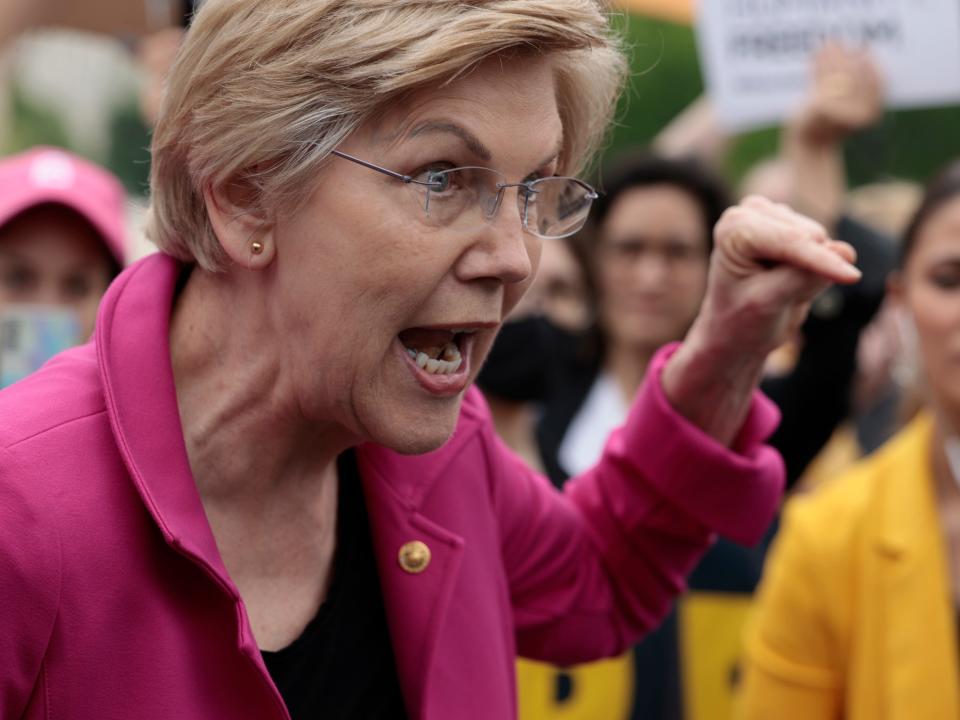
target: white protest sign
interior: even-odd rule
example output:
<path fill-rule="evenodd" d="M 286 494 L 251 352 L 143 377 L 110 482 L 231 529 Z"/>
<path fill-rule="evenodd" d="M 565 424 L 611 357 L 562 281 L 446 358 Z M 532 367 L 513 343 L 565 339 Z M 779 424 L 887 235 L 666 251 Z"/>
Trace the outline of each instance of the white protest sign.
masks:
<path fill-rule="evenodd" d="M 960 102 L 960 0 L 698 0 L 697 31 L 700 56 L 707 87 L 721 123 L 730 130 L 742 130 L 776 123 L 787 117 L 800 102 L 808 87 L 812 54 L 829 38 L 852 48 L 868 47 L 885 75 L 889 107 L 901 108 L 942 105 Z"/>

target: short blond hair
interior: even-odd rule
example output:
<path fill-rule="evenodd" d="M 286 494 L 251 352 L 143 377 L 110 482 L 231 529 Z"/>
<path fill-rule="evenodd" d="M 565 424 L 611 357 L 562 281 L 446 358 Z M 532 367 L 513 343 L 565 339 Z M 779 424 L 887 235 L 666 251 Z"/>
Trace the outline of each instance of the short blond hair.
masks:
<path fill-rule="evenodd" d="M 598 147 L 609 124 L 627 69 L 617 36 L 611 31 L 602 0 L 206 0 L 197 14 L 169 78 L 152 146 L 151 203 L 146 234 L 165 253 L 212 271 L 226 267 L 226 257 L 206 214 L 202 188 L 240 179 L 253 187 L 257 210 L 291 208 L 304 198 L 312 176 L 347 136 L 392 101 L 411 91 L 452 81 L 491 56 L 503 53 L 558 53 L 557 81 L 558 105 L 565 132 L 561 171 L 572 174 L 580 171 Z"/>

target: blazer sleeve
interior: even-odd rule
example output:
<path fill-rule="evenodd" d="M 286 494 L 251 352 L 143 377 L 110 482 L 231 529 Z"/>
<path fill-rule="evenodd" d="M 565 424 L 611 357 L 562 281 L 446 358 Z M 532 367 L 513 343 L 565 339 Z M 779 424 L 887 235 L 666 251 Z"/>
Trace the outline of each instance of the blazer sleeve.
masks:
<path fill-rule="evenodd" d="M 774 717 L 784 720 L 830 720 L 841 717 L 842 691 L 838 643 L 827 612 L 829 603 L 836 605 L 840 598 L 828 599 L 830 583 L 821 570 L 823 528 L 818 533 L 816 521 L 803 507 L 804 499 L 791 503 L 768 560 L 753 615 L 747 629 L 743 680 L 738 699 L 738 717 L 742 720 L 765 720 Z"/>
<path fill-rule="evenodd" d="M 520 654 L 563 664 L 579 662 L 619 653 L 657 625 L 668 611 L 673 598 L 685 588 L 685 578 L 718 532 L 746 544 L 758 541 L 777 509 L 783 483 L 783 466 L 777 453 L 763 443 L 777 422 L 777 410 L 759 392 L 732 450 L 721 445 L 672 410 L 661 388 L 659 375 L 673 347 L 658 352 L 625 425 L 611 435 L 602 458 L 593 469 L 567 483 L 561 494 L 512 455 L 495 437 L 489 438 L 495 482 L 494 502 L 501 529 L 502 549 L 511 595 Z"/>
<path fill-rule="evenodd" d="M 40 509 L 38 499 L 25 492 L 24 471 L 16 465 L 10 453 L 0 448 L 0 660 L 0 718 L 16 719 L 21 717 L 36 686 L 40 680 L 42 663 L 58 609 L 61 579 L 59 537 L 53 524 Z"/>

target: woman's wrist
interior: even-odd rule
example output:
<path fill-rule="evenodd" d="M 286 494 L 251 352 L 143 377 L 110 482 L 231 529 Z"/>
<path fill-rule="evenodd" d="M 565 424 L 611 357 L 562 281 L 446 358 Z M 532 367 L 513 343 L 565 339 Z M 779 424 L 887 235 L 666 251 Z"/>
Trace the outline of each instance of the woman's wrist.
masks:
<path fill-rule="evenodd" d="M 754 392 L 761 378 L 765 362 L 765 355 L 709 341 L 711 336 L 699 333 L 695 327 L 664 368 L 660 380 L 665 395 L 673 408 L 685 418 L 722 444 L 730 447 L 739 432 L 750 410 Z"/>

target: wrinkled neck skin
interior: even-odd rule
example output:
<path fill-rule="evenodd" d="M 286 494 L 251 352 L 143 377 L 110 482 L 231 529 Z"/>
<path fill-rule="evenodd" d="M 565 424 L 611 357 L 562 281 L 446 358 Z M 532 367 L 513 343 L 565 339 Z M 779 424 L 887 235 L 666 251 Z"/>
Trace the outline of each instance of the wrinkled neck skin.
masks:
<path fill-rule="evenodd" d="M 604 363 L 604 371 L 612 376 L 621 390 L 624 399 L 628 404 L 632 402 L 643 381 L 650 362 L 657 349 L 656 347 L 638 346 L 633 346 L 611 340 L 608 345 Z"/>
<path fill-rule="evenodd" d="M 281 494 L 313 493 L 336 479 L 336 456 L 360 441 L 332 421 L 308 420 L 302 411 L 284 361 L 285 339 L 270 311 L 263 274 L 245 271 L 214 274 L 194 269 L 176 303 L 171 321 L 170 344 L 178 406 L 191 468 L 203 501 L 255 508 L 263 499 Z"/>

